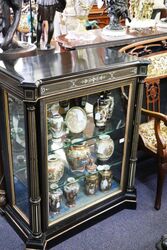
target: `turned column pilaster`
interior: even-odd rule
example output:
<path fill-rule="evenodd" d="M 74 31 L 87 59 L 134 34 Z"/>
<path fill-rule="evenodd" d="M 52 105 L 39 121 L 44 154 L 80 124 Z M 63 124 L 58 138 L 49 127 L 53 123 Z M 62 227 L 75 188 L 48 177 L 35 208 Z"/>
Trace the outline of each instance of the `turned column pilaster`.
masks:
<path fill-rule="evenodd" d="M 28 144 L 29 164 L 29 173 L 30 193 L 30 202 L 31 212 L 30 221 L 33 237 L 41 237 L 42 233 L 41 232 L 41 210 L 40 206 L 41 200 L 39 188 L 39 178 L 38 165 L 37 148 L 37 144 L 36 125 L 35 106 L 30 104 L 27 108 L 28 114 L 27 119 L 28 117 Z"/>

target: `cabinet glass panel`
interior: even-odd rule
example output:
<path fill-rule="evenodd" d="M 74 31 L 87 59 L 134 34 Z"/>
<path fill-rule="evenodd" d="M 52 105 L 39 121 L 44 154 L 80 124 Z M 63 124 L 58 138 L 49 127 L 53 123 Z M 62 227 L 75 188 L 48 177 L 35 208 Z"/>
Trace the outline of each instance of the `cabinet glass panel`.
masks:
<path fill-rule="evenodd" d="M 9 105 L 9 119 L 10 125 L 11 147 L 12 156 L 13 168 L 14 189 L 15 197 L 15 204 L 22 212 L 28 216 L 29 213 L 28 208 L 28 196 L 27 175 L 27 163 L 26 158 L 25 137 L 24 112 L 24 109 L 23 102 L 10 95 L 8 95 Z"/>
<path fill-rule="evenodd" d="M 48 141 L 48 179 L 49 201 L 49 223 L 57 222 L 64 218 L 93 205 L 114 195 L 122 190 L 122 181 L 123 158 L 125 131 L 126 109 L 124 101 L 121 94 L 121 88 L 117 88 L 110 91 L 102 92 L 90 95 L 62 101 L 47 104 L 47 119 Z M 129 92 L 129 85 L 127 89 Z"/>

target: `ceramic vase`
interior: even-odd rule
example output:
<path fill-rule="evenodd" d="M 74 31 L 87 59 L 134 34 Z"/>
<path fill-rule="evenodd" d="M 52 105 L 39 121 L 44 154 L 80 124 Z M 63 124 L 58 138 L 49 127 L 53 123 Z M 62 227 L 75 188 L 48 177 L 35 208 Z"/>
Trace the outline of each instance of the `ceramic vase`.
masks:
<path fill-rule="evenodd" d="M 88 175 L 85 177 L 85 191 L 87 195 L 94 195 L 98 189 L 99 183 L 98 174 L 96 173 Z"/>
<path fill-rule="evenodd" d="M 59 157 L 55 154 L 52 154 L 48 156 L 48 179 L 50 183 L 56 182 L 56 183 L 63 177 L 65 165 L 64 161 Z"/>
<path fill-rule="evenodd" d="M 82 141 L 78 142 L 76 141 L 78 143 L 71 145 L 67 150 L 67 158 L 70 164 L 72 172 L 73 171 L 84 171 L 87 166 L 89 166 L 91 157 L 91 152 L 89 147 L 87 143 Z M 73 141 L 74 143 L 75 141 L 75 140 Z"/>
<path fill-rule="evenodd" d="M 112 155 L 114 151 L 114 143 L 110 136 L 111 135 L 102 134 L 104 135 L 99 135 L 99 136 L 96 141 L 96 146 L 95 144 L 97 159 L 98 159 L 102 161 L 107 161 Z"/>
<path fill-rule="evenodd" d="M 74 177 L 69 177 L 68 179 L 67 177 L 67 182 L 65 186 L 64 185 L 64 190 L 67 203 L 66 203 L 68 207 L 72 207 L 75 206 L 76 202 L 77 195 L 79 191 L 79 186 L 80 188 L 79 184 Z"/>
<path fill-rule="evenodd" d="M 61 204 L 62 200 L 63 192 L 59 187 L 58 189 L 58 185 L 57 185 L 53 183 L 53 184 L 50 185 L 49 192 L 49 207 L 51 212 L 58 213 L 60 212 Z"/>
<path fill-rule="evenodd" d="M 109 109 L 109 104 L 108 100 L 103 96 L 105 95 L 100 95 L 100 97 L 99 97 L 94 105 L 93 109 L 93 113 L 95 126 L 102 130 L 106 129 L 105 128 L 108 117 Z"/>
<path fill-rule="evenodd" d="M 105 165 L 102 170 L 103 171 L 99 171 L 100 179 L 100 190 L 103 191 L 107 191 L 111 189 L 112 181 L 112 172 L 109 165 Z"/>
<path fill-rule="evenodd" d="M 63 136 L 65 132 L 64 131 L 64 120 L 62 116 L 58 113 L 55 113 L 53 116 L 48 118 L 48 125 L 51 132 L 54 138 L 59 138 Z"/>

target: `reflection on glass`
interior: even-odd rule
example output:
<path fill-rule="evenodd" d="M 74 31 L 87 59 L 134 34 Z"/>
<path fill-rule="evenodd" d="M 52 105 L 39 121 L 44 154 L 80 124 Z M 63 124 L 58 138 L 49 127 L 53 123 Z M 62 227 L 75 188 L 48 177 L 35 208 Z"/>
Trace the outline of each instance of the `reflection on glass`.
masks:
<path fill-rule="evenodd" d="M 63 101 L 51 103 L 47 105 L 47 118 L 48 140 L 48 175 L 49 197 L 49 223 L 54 222 L 73 213 L 90 206 L 93 203 L 97 203 L 102 200 L 113 195 L 117 192 L 121 190 L 121 178 L 123 155 L 124 145 L 126 112 L 127 108 L 122 97 L 121 87 L 113 90 L 90 95 Z M 129 85 L 126 89 L 129 90 Z"/>
<path fill-rule="evenodd" d="M 27 175 L 27 165 L 26 156 L 25 139 L 25 135 L 24 114 L 24 109 L 23 104 L 21 101 L 10 95 L 8 96 L 9 100 L 9 112 L 10 130 L 11 142 L 13 165 L 14 190 L 15 192 L 15 203 L 18 208 L 28 217 L 29 213 L 28 208 L 28 196 Z"/>

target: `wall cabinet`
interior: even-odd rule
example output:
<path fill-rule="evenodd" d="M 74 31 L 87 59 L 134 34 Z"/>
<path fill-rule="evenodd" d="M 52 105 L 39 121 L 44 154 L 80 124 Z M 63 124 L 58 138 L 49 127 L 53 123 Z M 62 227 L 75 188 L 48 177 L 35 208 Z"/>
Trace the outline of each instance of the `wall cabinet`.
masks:
<path fill-rule="evenodd" d="M 136 195 L 134 183 L 138 134 L 138 129 L 142 99 L 143 80 L 146 76 L 148 62 L 120 53 L 116 50 L 105 48 L 89 48 L 60 54 L 48 54 L 40 56 L 21 58 L 15 61 L 0 61 L 0 103 L 2 110 L 0 121 L 2 148 L 2 159 L 5 178 L 7 202 L 2 208 L 6 217 L 24 241 L 27 248 L 44 249 L 64 239 L 76 231 L 96 222 L 100 219 L 124 208 L 136 208 Z M 127 100 L 124 96 L 128 96 Z"/>

